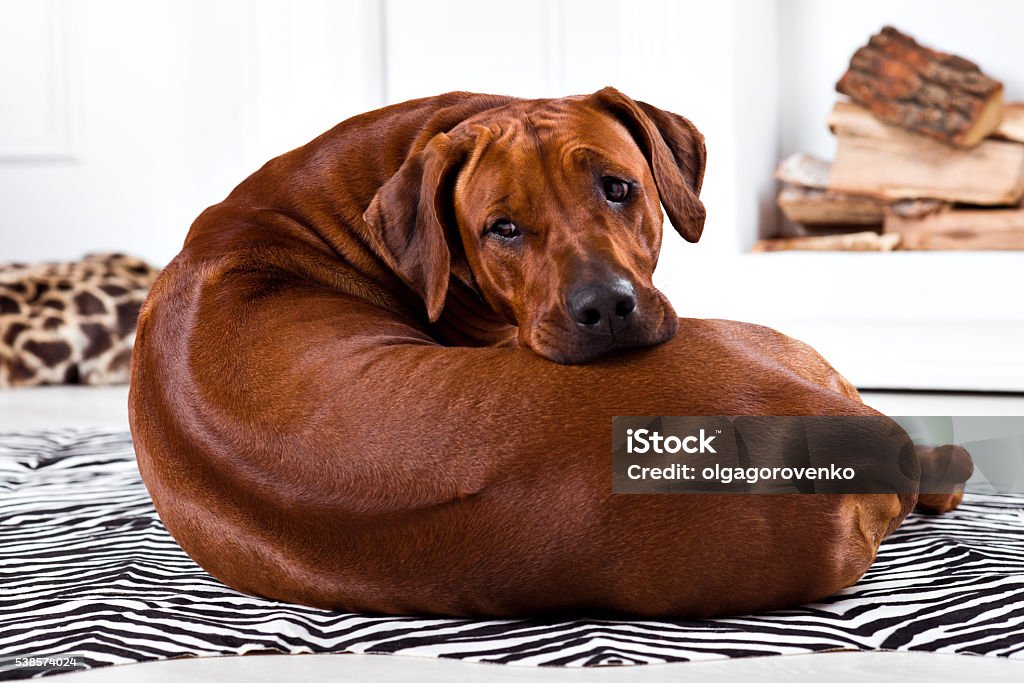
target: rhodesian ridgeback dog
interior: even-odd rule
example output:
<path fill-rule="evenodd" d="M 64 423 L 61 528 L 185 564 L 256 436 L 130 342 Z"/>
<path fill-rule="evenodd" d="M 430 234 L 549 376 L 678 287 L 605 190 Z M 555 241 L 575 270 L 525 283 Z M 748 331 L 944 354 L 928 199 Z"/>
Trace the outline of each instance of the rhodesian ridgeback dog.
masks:
<path fill-rule="evenodd" d="M 704 138 L 688 120 L 606 88 L 590 96 L 532 100 L 457 92 L 403 103 L 349 119 L 315 140 L 266 164 L 194 222 L 181 252 L 162 273 L 141 313 L 132 369 L 130 419 L 141 473 L 167 530 L 201 566 L 228 585 L 245 592 L 318 607 L 377 613 L 510 617 L 569 611 L 657 617 L 695 617 L 753 612 L 813 601 L 855 583 L 873 562 L 879 544 L 919 502 L 917 494 L 831 495 L 612 495 L 610 418 L 615 415 L 877 415 L 812 348 L 765 327 L 718 320 L 681 319 L 651 281 L 661 244 L 663 212 L 685 241 L 698 241 L 706 214 L 698 197 L 705 165 Z M 961 495 L 955 491 L 919 501 L 935 511 L 953 508 Z"/>

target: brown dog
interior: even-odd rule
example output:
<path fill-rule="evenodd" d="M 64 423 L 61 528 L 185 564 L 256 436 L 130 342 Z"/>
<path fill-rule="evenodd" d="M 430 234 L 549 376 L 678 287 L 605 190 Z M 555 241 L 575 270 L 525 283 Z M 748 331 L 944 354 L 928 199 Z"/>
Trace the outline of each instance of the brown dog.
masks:
<path fill-rule="evenodd" d="M 706 616 L 782 607 L 821 598 L 857 581 L 873 561 L 879 544 L 916 504 L 914 495 L 611 495 L 611 420 L 612 415 L 877 414 L 860 403 L 856 391 L 809 347 L 764 327 L 721 321 L 680 319 L 650 281 L 662 239 L 662 205 L 685 240 L 699 239 L 705 213 L 698 198 L 705 160 L 703 139 L 689 121 L 607 89 L 586 97 L 534 101 L 459 92 L 400 104 L 350 119 L 305 146 L 269 162 L 194 223 L 181 253 L 163 272 L 142 312 L 133 362 L 130 415 L 140 469 L 165 525 L 187 552 L 210 573 L 241 591 L 322 607 L 387 613 L 510 616 L 567 611 L 604 611 L 652 617 Z M 926 501 L 935 510 L 953 507 L 959 494 Z"/>

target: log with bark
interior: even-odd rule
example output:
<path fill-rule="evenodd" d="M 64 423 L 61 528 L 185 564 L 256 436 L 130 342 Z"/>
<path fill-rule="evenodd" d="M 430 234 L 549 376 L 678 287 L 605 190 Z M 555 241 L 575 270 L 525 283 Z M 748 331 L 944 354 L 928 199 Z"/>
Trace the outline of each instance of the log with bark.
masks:
<path fill-rule="evenodd" d="M 838 138 L 837 153 L 829 173 L 829 190 L 869 196 L 892 201 L 902 199 L 927 198 L 982 205 L 1016 205 L 1024 194 L 1024 145 L 1012 141 L 985 140 L 972 149 L 958 149 L 879 121 L 868 110 L 850 102 L 837 102 L 829 119 L 829 125 Z"/>
<path fill-rule="evenodd" d="M 944 203 L 937 200 L 906 200 L 894 203 L 887 200 L 828 190 L 830 171 L 830 163 L 808 154 L 794 154 L 781 161 L 774 175 L 785 185 L 777 197 L 777 204 L 787 219 L 813 230 L 833 230 L 839 226 L 849 226 L 854 229 L 870 226 L 881 226 L 887 210 L 893 210 L 906 214 L 918 215 L 938 210 Z"/>
<path fill-rule="evenodd" d="M 837 83 L 836 90 L 861 103 L 880 119 L 891 124 L 925 135 L 957 147 L 973 147 L 994 131 L 1002 120 L 1003 88 L 1001 83 L 985 75 L 976 64 L 960 57 L 921 46 L 914 39 L 892 27 L 886 26 L 853 54 L 847 71 Z"/>
<path fill-rule="evenodd" d="M 836 235 L 790 237 L 759 240 L 753 247 L 753 252 L 800 251 L 891 251 L 899 245 L 900 239 L 900 234 L 880 234 L 866 231 L 856 233 Z"/>
<path fill-rule="evenodd" d="M 898 235 L 901 239 L 900 248 L 914 250 L 1024 250 L 1024 206 L 1010 209 L 951 209 L 921 217 L 907 217 L 891 214 L 886 217 L 885 230 L 887 235 Z"/>
<path fill-rule="evenodd" d="M 877 226 L 883 223 L 887 202 L 876 199 L 787 184 L 777 196 L 777 204 L 788 220 L 810 227 L 846 225 L 857 226 Z"/>

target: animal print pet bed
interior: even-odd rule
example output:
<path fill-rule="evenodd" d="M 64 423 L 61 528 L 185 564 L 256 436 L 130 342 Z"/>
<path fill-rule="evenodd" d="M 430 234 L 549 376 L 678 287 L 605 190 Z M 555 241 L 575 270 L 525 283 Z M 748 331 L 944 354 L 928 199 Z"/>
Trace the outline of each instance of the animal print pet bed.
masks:
<path fill-rule="evenodd" d="M 139 259 L 117 253 L 90 255 L 79 261 L 62 263 L 26 264 L 0 264 L 0 387 L 51 384 L 119 384 L 127 382 L 139 310 L 159 271 Z"/>
<path fill-rule="evenodd" d="M 692 621 L 561 620 L 468 620 L 367 616 L 301 607 L 238 594 L 204 573 L 177 546 L 160 523 L 137 471 L 128 433 L 62 430 L 0 434 L 0 679 L 24 678 L 42 671 L 9 667 L 15 656 L 76 654 L 89 667 L 189 656 L 235 655 L 263 651 L 286 653 L 339 652 L 404 654 L 522 665 L 596 666 L 697 660 L 838 650 L 904 650 L 1024 658 L 1024 497 L 971 495 L 957 511 L 941 517 L 914 515 L 883 545 L 877 562 L 859 584 L 823 602 L 763 615 Z"/>

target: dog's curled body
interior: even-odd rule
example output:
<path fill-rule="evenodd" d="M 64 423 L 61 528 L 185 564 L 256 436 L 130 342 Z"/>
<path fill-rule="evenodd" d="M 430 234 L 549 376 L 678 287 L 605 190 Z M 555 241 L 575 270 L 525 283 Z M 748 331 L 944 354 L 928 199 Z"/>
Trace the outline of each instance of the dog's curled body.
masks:
<path fill-rule="evenodd" d="M 445 202 L 410 193 L 407 206 L 384 206 L 387 184 L 405 173 L 427 178 L 433 161 L 422 156 L 431 144 L 459 145 L 459 130 L 477 131 L 448 182 L 481 158 L 479 135 L 495 134 L 505 117 L 529 116 L 530 101 L 457 93 L 389 107 L 345 122 L 302 148 L 271 161 L 195 222 L 180 255 L 161 273 L 140 316 L 130 392 L 130 420 L 141 472 L 167 530 L 200 565 L 233 588 L 263 596 L 321 607 L 392 614 L 519 616 L 571 611 L 658 617 L 699 617 L 778 608 L 821 598 L 855 582 L 872 563 L 879 544 L 915 505 L 916 495 L 612 495 L 610 418 L 614 415 L 876 415 L 841 377 L 812 349 L 763 327 L 725 321 L 659 318 L 656 309 L 649 325 L 676 332 L 587 364 L 561 364 L 537 355 L 548 341 L 529 339 L 513 324 L 532 303 L 498 295 L 468 240 L 477 229 L 443 235 L 451 254 L 439 254 L 421 230 Z M 669 207 L 660 178 L 642 177 L 633 188 L 659 189 L 674 224 L 688 208 Z M 394 235 L 395 213 L 419 211 L 415 231 Z M 438 303 L 435 261 L 449 259 Z M 648 311 L 661 300 L 644 297 L 640 280 L 636 300 Z M 552 106 L 585 106 L 575 98 Z"/>

